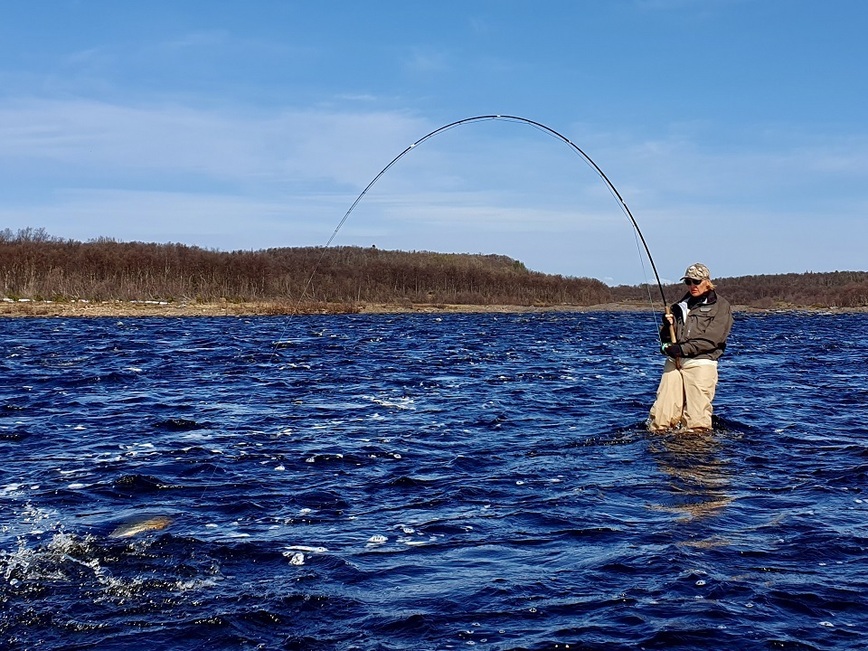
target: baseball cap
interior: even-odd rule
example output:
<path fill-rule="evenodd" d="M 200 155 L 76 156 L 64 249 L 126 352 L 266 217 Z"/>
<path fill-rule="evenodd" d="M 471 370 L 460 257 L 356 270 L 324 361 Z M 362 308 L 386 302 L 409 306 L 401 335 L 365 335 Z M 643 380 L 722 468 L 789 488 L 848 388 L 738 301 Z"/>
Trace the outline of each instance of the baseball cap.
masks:
<path fill-rule="evenodd" d="M 694 263 L 688 267 L 682 279 L 682 280 L 689 279 L 698 280 L 711 279 L 709 268 L 702 263 Z"/>

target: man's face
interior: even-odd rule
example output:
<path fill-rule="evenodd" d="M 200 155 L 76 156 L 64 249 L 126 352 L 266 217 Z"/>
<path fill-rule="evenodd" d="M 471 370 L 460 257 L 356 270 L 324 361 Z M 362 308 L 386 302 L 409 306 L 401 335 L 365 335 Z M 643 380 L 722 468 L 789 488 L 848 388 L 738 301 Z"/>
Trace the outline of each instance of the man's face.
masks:
<path fill-rule="evenodd" d="M 688 288 L 690 294 L 694 297 L 701 296 L 709 290 L 709 282 L 706 278 L 699 281 L 689 278 L 684 281 Z"/>

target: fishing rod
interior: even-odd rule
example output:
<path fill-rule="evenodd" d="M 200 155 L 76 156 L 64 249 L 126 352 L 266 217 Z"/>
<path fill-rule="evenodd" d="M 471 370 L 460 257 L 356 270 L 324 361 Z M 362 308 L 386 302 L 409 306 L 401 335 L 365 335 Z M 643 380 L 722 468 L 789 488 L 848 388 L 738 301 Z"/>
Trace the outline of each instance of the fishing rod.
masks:
<path fill-rule="evenodd" d="M 522 123 L 532 126 L 563 142 L 573 149 L 598 175 L 605 183 L 632 225 L 643 247 L 652 269 L 663 305 L 667 306 L 665 294 L 656 266 L 647 243 L 636 220 L 622 196 L 613 183 L 588 154 L 565 136 L 551 127 L 536 121 L 524 117 L 509 115 L 496 115 L 492 114 L 470 117 L 455 121 L 435 129 L 411 144 L 389 162 L 370 182 L 361 192 L 350 206 L 340 221 L 326 244 L 326 248 L 331 244 L 337 234 L 361 200 L 383 175 L 403 157 L 420 144 L 441 133 L 459 126 L 480 121 L 495 120 L 501 120 Z"/>
<path fill-rule="evenodd" d="M 587 164 L 592 168 L 603 181 L 629 220 L 644 249 L 651 266 L 666 315 L 671 314 L 660 277 L 646 240 L 636 220 L 622 196 L 610 179 L 589 155 L 564 135 L 549 126 L 528 118 L 512 115 L 493 114 L 469 117 L 446 124 L 428 133 L 408 146 L 388 163 L 363 189 L 347 210 L 326 243 L 320 260 L 356 207 L 378 180 L 403 157 L 416 147 L 438 134 L 463 125 L 487 120 L 501 120 L 522 123 L 536 128 L 568 145 Z M 306 294 L 320 263 L 318 261 L 302 292 L 302 297 Z M 675 342 L 674 324 L 669 323 L 670 341 Z"/>

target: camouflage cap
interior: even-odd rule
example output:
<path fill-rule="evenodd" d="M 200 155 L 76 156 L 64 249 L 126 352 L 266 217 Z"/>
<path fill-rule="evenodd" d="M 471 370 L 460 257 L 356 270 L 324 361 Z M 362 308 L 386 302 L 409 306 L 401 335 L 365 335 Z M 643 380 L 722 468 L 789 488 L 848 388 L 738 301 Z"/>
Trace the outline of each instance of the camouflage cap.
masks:
<path fill-rule="evenodd" d="M 699 263 L 695 263 L 688 267 L 682 279 L 683 280 L 689 279 L 698 280 L 710 279 L 711 278 L 709 269 L 703 264 Z"/>

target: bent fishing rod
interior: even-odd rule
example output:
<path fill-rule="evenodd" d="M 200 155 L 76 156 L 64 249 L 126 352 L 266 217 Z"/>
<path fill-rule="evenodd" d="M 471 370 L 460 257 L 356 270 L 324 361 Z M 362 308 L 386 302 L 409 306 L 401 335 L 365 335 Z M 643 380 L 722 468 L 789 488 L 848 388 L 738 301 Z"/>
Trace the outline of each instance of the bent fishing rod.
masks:
<path fill-rule="evenodd" d="M 368 184 L 355 199 L 338 224 L 325 246 L 329 247 L 346 221 L 359 203 L 382 176 L 402 158 L 412 150 L 429 139 L 445 131 L 467 124 L 491 120 L 501 120 L 522 123 L 536 128 L 568 145 L 584 162 L 590 166 L 603 181 L 629 220 L 644 249 L 651 266 L 666 314 L 670 311 L 659 275 L 648 245 L 636 220 L 622 196 L 610 179 L 589 155 L 564 135 L 552 128 L 537 121 L 519 116 L 493 114 L 469 117 L 449 123 L 430 132 L 411 144 L 389 162 Z M 670 332 L 674 343 L 674 328 L 670 323 Z"/>

